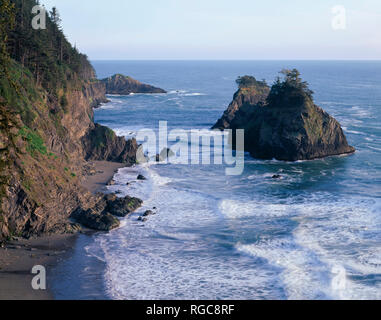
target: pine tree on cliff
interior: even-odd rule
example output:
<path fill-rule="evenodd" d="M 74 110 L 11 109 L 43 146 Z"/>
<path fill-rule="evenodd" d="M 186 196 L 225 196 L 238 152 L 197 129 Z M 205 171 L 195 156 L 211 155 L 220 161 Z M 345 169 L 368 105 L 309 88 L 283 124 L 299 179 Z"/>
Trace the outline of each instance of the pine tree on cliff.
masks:
<path fill-rule="evenodd" d="M 59 60 L 62 61 L 63 59 L 63 37 L 64 37 L 61 26 L 61 21 L 62 21 L 59 13 L 56 7 L 53 7 L 51 11 L 50 12 L 50 16 L 51 20 L 55 27 L 54 30 L 54 34 L 56 38 L 57 42 L 59 46 Z"/>
<path fill-rule="evenodd" d="M 269 95 L 267 99 L 269 105 L 274 105 L 278 103 L 280 98 L 285 96 L 294 97 L 300 97 L 305 96 L 311 99 L 314 93 L 309 87 L 308 82 L 304 81 L 300 78 L 300 72 L 296 69 L 291 70 L 285 69 L 280 72 L 284 77 L 283 82 L 280 77 L 278 77 L 272 87 Z"/>
<path fill-rule="evenodd" d="M 0 77 L 7 77 L 9 80 L 8 67 L 10 63 L 10 59 L 7 46 L 8 42 L 8 37 L 9 31 L 14 25 L 15 20 L 14 7 L 10 0 L 0 0 Z"/>

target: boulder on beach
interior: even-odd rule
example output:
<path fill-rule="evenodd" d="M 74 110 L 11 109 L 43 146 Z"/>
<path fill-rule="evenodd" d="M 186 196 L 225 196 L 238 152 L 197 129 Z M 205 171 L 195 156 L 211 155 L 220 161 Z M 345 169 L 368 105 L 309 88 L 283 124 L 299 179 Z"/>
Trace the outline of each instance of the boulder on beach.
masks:
<path fill-rule="evenodd" d="M 120 226 L 119 220 L 109 213 L 101 211 L 101 213 L 95 209 L 89 209 L 85 210 L 79 207 L 71 216 L 73 218 L 78 222 L 84 226 L 91 229 L 101 231 L 109 231 L 116 228 Z"/>
<path fill-rule="evenodd" d="M 95 230 L 104 231 L 108 231 L 113 229 L 119 227 L 120 223 L 118 219 L 114 216 L 120 217 L 124 217 L 132 213 L 142 205 L 143 201 L 137 198 L 127 196 L 123 198 L 119 198 L 114 194 L 97 194 L 98 200 L 88 208 L 79 207 L 72 213 L 71 217 L 84 226 Z"/>
<path fill-rule="evenodd" d="M 135 211 L 142 205 L 143 201 L 137 198 L 127 196 L 123 198 L 116 198 L 115 200 L 109 201 L 107 202 L 106 211 L 112 214 L 113 215 L 120 217 L 124 217 Z"/>

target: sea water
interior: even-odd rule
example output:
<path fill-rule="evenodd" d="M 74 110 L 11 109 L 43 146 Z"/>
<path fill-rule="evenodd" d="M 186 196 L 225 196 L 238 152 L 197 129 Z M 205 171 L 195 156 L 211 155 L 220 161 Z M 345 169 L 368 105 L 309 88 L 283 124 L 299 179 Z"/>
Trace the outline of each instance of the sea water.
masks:
<path fill-rule="evenodd" d="M 119 170 L 115 177 L 116 185 L 108 187 L 109 191 L 144 199 L 144 206 L 122 222 L 122 227 L 111 232 L 79 237 L 73 256 L 57 267 L 52 274 L 53 291 L 57 299 L 341 299 L 381 299 L 381 62 L 297 61 L 95 61 L 94 65 L 99 78 L 121 73 L 167 90 L 167 94 L 138 94 L 127 96 L 109 96 L 110 102 L 95 111 L 95 121 L 115 129 L 118 135 L 132 137 L 143 128 L 158 131 L 159 121 L 167 121 L 169 129 L 210 129 L 228 106 L 236 89 L 235 79 L 240 75 L 252 75 L 271 84 L 282 68 L 297 68 L 314 91 L 315 102 L 340 122 L 350 143 L 357 149 L 356 154 L 310 161 L 288 162 L 258 160 L 246 155 L 244 173 L 238 176 L 226 176 L 224 165 L 184 165 L 176 164 L 142 165 Z M 144 223 L 136 220 L 145 210 L 156 208 L 159 213 Z M 147 176 L 147 181 L 136 181 L 138 173 Z M 275 174 L 281 175 L 282 179 L 272 179 Z"/>

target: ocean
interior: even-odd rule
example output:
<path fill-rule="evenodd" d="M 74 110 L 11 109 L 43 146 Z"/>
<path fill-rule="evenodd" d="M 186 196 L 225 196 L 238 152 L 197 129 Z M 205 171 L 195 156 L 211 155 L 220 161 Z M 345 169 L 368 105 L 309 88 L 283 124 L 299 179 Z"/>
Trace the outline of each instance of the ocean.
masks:
<path fill-rule="evenodd" d="M 351 145 L 357 148 L 356 154 L 295 163 L 257 160 L 246 154 L 244 172 L 237 176 L 225 175 L 226 165 L 146 164 L 120 169 L 115 178 L 116 184 L 108 190 L 144 199 L 144 206 L 122 222 L 122 227 L 109 233 L 99 233 L 92 236 L 80 235 L 72 256 L 57 266 L 51 273 L 51 286 L 56 299 L 381 299 L 381 62 L 327 61 L 93 61 L 99 79 L 119 72 L 167 90 L 168 94 L 109 96 L 111 102 L 95 110 L 95 121 L 114 129 L 118 135 L 132 137 L 141 129 L 158 130 L 159 121 L 168 121 L 168 129 L 210 129 L 230 103 L 236 88 L 235 80 L 238 76 L 252 75 L 271 84 L 282 68 L 297 68 L 314 91 L 315 102 L 340 122 Z M 159 213 L 144 223 L 136 220 L 145 210 L 156 208 Z M 148 181 L 136 181 L 138 173 L 146 176 Z M 275 174 L 281 175 L 283 179 L 272 179 Z"/>

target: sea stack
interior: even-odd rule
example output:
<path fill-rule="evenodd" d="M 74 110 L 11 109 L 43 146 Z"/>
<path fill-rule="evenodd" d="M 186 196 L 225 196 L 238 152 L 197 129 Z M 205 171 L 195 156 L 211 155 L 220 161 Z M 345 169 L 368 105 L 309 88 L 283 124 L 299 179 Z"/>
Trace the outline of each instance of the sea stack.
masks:
<path fill-rule="evenodd" d="M 253 157 L 260 159 L 274 159 L 286 161 L 311 160 L 330 156 L 354 153 L 356 149 L 349 145 L 339 122 L 315 104 L 312 97 L 313 93 L 308 87 L 308 83 L 301 80 L 299 72 L 295 69 L 282 71 L 284 78 L 278 78 L 271 88 L 263 81 L 258 81 L 253 77 L 247 76 L 238 78 L 239 89 L 235 95 L 233 101 L 222 117 L 212 129 L 245 129 L 245 151 L 249 152 Z"/>
<path fill-rule="evenodd" d="M 116 74 L 111 77 L 100 80 L 106 86 L 106 94 L 110 94 L 129 95 L 133 93 L 155 94 L 160 93 L 166 93 L 166 91 L 160 88 L 155 87 L 147 84 L 144 84 L 128 76 L 120 74 Z"/>

